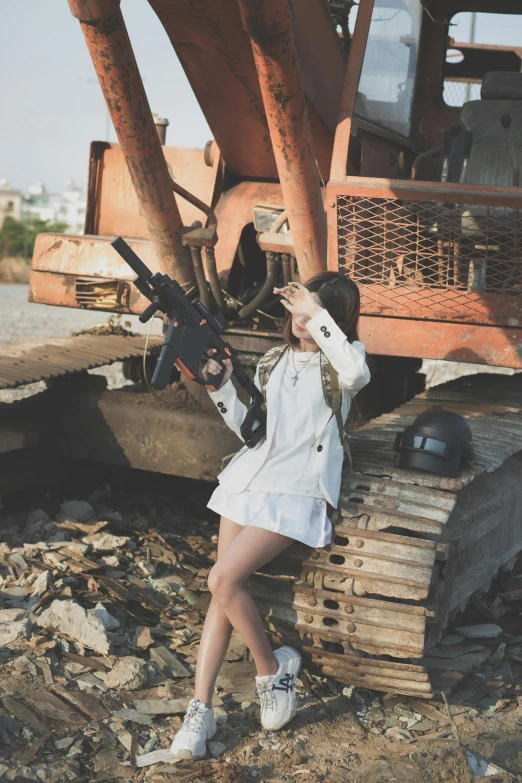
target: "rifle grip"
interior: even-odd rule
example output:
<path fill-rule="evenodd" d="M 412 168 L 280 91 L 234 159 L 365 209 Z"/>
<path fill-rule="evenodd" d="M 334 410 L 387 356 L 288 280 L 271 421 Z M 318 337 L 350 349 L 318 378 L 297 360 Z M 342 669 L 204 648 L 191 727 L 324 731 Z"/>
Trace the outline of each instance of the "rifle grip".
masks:
<path fill-rule="evenodd" d="M 223 365 L 221 371 L 218 375 L 209 375 L 205 378 L 204 383 L 205 387 L 210 391 L 218 391 L 221 385 L 226 369 Z"/>

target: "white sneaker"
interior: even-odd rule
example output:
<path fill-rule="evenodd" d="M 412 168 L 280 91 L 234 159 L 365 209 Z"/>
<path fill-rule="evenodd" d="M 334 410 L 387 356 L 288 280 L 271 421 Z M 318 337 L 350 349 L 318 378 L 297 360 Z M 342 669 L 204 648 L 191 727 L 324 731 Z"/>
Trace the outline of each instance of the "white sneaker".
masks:
<path fill-rule="evenodd" d="M 294 716 L 296 712 L 296 697 L 294 689 L 295 681 L 301 666 L 301 656 L 294 648 L 284 646 L 274 651 L 275 656 L 280 664 L 278 672 L 274 675 L 256 676 L 256 687 L 261 703 L 261 723 L 265 730 L 275 731 L 284 727 Z"/>
<path fill-rule="evenodd" d="M 170 750 L 171 754 L 181 759 L 203 759 L 206 755 L 206 741 L 211 739 L 216 733 L 217 729 L 212 708 L 208 708 L 205 704 L 193 699 L 189 704 L 182 726 L 173 740 Z"/>

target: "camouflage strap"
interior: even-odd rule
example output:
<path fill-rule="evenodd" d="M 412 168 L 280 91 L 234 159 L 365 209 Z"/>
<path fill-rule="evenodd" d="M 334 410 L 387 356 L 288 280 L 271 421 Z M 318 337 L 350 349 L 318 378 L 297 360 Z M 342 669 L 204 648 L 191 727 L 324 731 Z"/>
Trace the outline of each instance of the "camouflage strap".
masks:
<path fill-rule="evenodd" d="M 265 403 L 266 405 L 266 389 L 268 381 L 273 370 L 287 349 L 287 345 L 283 344 L 272 348 L 261 358 L 258 365 L 260 386 Z"/>
<path fill-rule="evenodd" d="M 349 463 L 350 472 L 352 468 L 352 456 L 348 436 L 344 428 L 344 424 L 342 416 L 342 392 L 340 387 L 338 374 L 333 366 L 329 363 L 329 376 L 332 395 L 332 416 L 335 415 L 339 433 L 340 440 Z"/>

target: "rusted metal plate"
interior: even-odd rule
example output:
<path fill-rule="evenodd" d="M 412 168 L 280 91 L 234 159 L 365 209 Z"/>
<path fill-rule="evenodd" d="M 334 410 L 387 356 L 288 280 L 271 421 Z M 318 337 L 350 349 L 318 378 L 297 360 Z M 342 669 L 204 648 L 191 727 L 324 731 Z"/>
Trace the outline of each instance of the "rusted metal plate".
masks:
<path fill-rule="evenodd" d="M 230 171 L 243 176 L 273 179 L 278 177 L 249 39 L 241 22 L 237 0 L 220 0 L 207 6 L 200 4 L 196 12 L 190 0 L 173 3 L 169 0 L 149 0 L 168 35 Z M 344 74 L 344 55 L 326 3 L 294 3 L 296 47 L 300 73 L 309 109 L 317 119 L 312 125 L 313 144 L 323 179 L 327 181 L 333 134 Z"/>
<path fill-rule="evenodd" d="M 368 353 L 379 355 L 426 358 L 475 363 L 501 367 L 522 368 L 522 330 L 518 328 L 486 326 L 438 321 L 417 320 L 404 318 L 390 318 L 362 314 L 359 324 L 359 333 Z"/>
<path fill-rule="evenodd" d="M 90 168 L 89 189 L 95 190 L 86 220 L 89 226 L 90 233 L 103 236 L 125 236 L 134 238 L 151 239 L 145 218 L 140 212 L 139 202 L 120 145 L 103 143 L 101 151 L 96 150 L 96 164 Z M 179 184 L 205 203 L 209 207 L 213 206 L 218 197 L 221 179 L 220 175 L 222 164 L 218 149 L 213 157 L 213 164 L 209 166 L 205 162 L 204 150 L 193 148 L 162 147 L 170 176 Z M 195 219 L 206 223 L 206 215 L 183 198 L 174 194 L 183 225 L 190 226 Z M 91 148 L 91 159 L 94 152 Z"/>
<path fill-rule="evenodd" d="M 0 388 L 11 388 L 102 366 L 125 359 L 142 355 L 146 338 L 142 336 L 128 337 L 113 335 L 98 336 L 94 335 L 79 335 L 75 337 L 38 339 L 6 346 L 0 354 Z M 150 348 L 158 347 L 163 341 L 163 337 L 151 336 L 149 343 Z"/>
<path fill-rule="evenodd" d="M 58 234 L 41 234 L 37 237 L 33 254 L 30 282 L 30 301 L 77 307 L 76 286 L 78 277 L 98 277 L 113 281 L 134 279 L 134 273 L 110 245 L 112 237 L 91 235 L 73 236 Z M 224 288 L 226 284 L 234 260 L 242 231 L 253 219 L 253 209 L 256 204 L 284 205 L 279 183 L 243 182 L 230 189 L 219 199 L 216 210 L 219 228 L 218 241 L 215 248 L 217 270 Z M 148 240 L 127 238 L 125 232 L 121 232 L 131 247 L 153 272 L 161 271 L 152 245 Z M 129 297 L 130 312 L 140 312 L 144 301 L 132 285 Z M 113 308 L 114 312 L 126 311 L 123 306 Z M 115 225 L 114 232 L 119 228 Z"/>

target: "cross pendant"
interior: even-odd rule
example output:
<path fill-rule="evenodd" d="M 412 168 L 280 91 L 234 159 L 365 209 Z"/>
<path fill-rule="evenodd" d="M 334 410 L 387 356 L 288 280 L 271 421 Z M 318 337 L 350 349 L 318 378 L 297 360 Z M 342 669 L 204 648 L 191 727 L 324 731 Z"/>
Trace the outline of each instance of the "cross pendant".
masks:
<path fill-rule="evenodd" d="M 293 384 L 294 388 L 295 387 L 298 380 L 298 376 L 297 374 L 292 378 Z"/>

